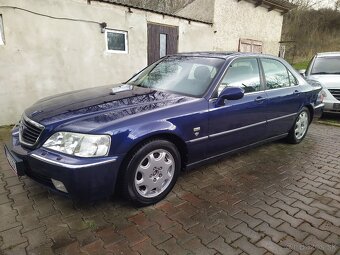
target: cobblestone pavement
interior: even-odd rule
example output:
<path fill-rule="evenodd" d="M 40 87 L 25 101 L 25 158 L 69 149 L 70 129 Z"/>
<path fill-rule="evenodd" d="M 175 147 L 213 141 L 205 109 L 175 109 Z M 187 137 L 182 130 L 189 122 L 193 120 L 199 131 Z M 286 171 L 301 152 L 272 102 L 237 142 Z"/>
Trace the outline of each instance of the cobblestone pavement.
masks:
<path fill-rule="evenodd" d="M 18 179 L 9 168 L 3 152 L 0 153 L 0 254 L 101 254 L 252 254 L 340 254 L 340 128 L 317 124 L 313 124 L 305 141 L 298 145 L 290 145 L 283 142 L 275 142 L 213 163 L 181 175 L 174 190 L 165 200 L 154 206 L 143 208 L 134 208 L 128 203 L 117 198 L 92 205 L 80 206 L 65 198 L 51 193 L 27 178 Z M 9 129 L 2 129 L 0 143 L 1 147 Z"/>

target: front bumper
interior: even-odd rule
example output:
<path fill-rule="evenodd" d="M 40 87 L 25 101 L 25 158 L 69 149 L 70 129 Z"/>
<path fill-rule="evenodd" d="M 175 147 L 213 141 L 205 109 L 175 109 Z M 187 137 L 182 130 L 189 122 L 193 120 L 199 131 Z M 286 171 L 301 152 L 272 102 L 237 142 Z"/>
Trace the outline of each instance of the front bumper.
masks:
<path fill-rule="evenodd" d="M 324 100 L 325 107 L 324 108 L 324 112 L 340 112 L 340 101 L 336 100 L 332 101 L 334 100 L 329 100 L 329 101 Z"/>
<path fill-rule="evenodd" d="M 124 155 L 112 157 L 94 158 L 78 158 L 69 156 L 41 148 L 31 151 L 21 146 L 16 136 L 12 136 L 11 142 L 4 145 L 6 154 L 10 154 L 10 157 L 15 160 L 18 175 L 26 175 L 39 183 L 56 192 L 67 196 L 79 201 L 93 201 L 110 197 L 114 191 L 120 165 Z M 62 182 L 68 192 L 58 191 L 53 183 L 52 179 Z"/>
<path fill-rule="evenodd" d="M 324 88 L 323 91 L 325 92 L 326 96 L 323 101 L 324 105 L 325 103 L 324 111 L 327 112 L 340 112 L 340 101 L 330 92 L 328 88 Z"/>

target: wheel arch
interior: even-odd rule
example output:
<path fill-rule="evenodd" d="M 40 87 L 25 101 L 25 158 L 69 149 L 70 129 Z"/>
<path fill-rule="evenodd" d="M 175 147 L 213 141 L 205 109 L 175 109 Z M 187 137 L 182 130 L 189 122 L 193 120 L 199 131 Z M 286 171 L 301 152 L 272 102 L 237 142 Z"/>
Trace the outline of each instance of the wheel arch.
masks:
<path fill-rule="evenodd" d="M 121 164 L 119 169 L 117 183 L 117 188 L 120 188 L 119 185 L 121 179 L 123 175 L 124 167 L 126 167 L 133 154 L 138 150 L 138 148 L 144 144 L 154 140 L 165 140 L 171 142 L 175 145 L 179 152 L 181 157 L 181 170 L 184 170 L 188 157 L 188 149 L 186 143 L 177 135 L 172 133 L 166 132 L 162 133 L 151 134 L 146 136 L 145 136 L 137 142 L 131 146 L 124 158 Z"/>
<path fill-rule="evenodd" d="M 314 108 L 311 104 L 308 104 L 304 106 L 309 110 L 310 116 L 310 122 L 311 124 L 314 116 Z"/>

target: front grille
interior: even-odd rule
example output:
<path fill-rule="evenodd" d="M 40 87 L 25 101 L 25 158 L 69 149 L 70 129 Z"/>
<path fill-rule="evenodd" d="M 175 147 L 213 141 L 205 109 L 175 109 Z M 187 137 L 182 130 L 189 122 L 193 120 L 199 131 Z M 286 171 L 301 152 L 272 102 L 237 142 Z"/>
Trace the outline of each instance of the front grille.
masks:
<path fill-rule="evenodd" d="M 20 122 L 20 130 L 19 134 L 20 142 L 24 145 L 30 146 L 34 146 L 38 141 L 41 134 L 44 129 L 44 126 L 40 125 L 40 124 L 33 121 L 24 116 L 23 117 Z"/>
<path fill-rule="evenodd" d="M 329 89 L 330 93 L 338 100 L 340 100 L 340 89 Z"/>

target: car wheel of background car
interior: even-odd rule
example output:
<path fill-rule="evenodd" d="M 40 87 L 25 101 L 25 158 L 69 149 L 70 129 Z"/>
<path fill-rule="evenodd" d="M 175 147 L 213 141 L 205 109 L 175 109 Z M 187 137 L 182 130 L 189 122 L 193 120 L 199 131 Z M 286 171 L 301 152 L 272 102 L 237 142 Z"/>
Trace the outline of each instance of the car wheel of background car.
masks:
<path fill-rule="evenodd" d="M 164 198 L 171 190 L 175 184 L 181 168 L 181 157 L 175 145 L 167 140 L 151 140 L 151 141 L 144 143 L 135 150 L 131 152 L 127 167 L 127 169 L 122 169 L 124 173 L 122 186 L 123 194 L 137 205 L 142 206 L 150 205 L 156 203 Z"/>
<path fill-rule="evenodd" d="M 304 107 L 299 113 L 295 121 L 293 126 L 290 131 L 288 137 L 287 137 L 289 142 L 293 144 L 297 144 L 301 142 L 303 140 L 307 133 L 309 127 L 310 121 L 310 113 L 308 109 L 309 108 Z"/>

